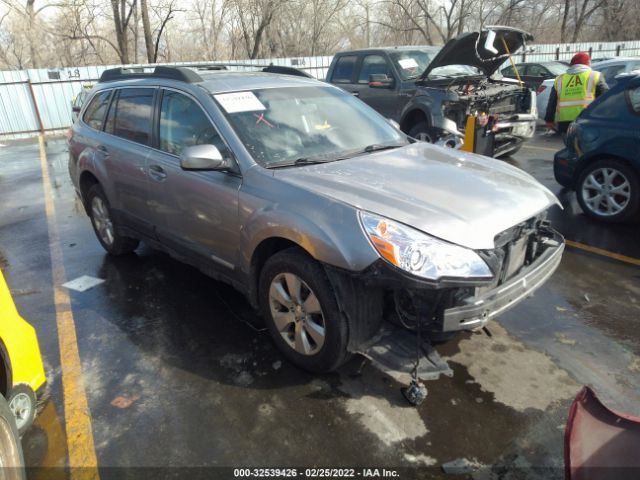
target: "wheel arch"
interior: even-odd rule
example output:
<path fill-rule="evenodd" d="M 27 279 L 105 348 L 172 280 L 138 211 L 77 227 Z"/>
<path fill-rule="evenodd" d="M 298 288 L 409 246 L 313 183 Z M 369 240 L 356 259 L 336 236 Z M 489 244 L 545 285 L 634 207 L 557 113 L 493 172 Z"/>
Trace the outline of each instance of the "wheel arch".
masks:
<path fill-rule="evenodd" d="M 621 162 L 630 167 L 635 173 L 640 181 L 640 166 L 627 158 L 615 154 L 605 153 L 597 153 L 583 159 L 583 160 L 576 169 L 573 175 L 572 184 L 573 190 L 577 190 L 579 179 L 585 169 L 599 161 L 608 160 L 616 160 Z"/>
<path fill-rule="evenodd" d="M 0 394 L 7 398 L 8 398 L 11 390 L 13 380 L 12 377 L 12 371 L 10 358 L 6 347 L 1 338 L 0 341 Z"/>
<path fill-rule="evenodd" d="M 258 289 L 260 274 L 267 260 L 275 254 L 286 249 L 295 247 L 299 248 L 312 257 L 311 254 L 298 243 L 288 238 L 281 236 L 271 236 L 260 241 L 254 250 L 251 257 L 249 271 L 249 298 L 250 302 L 254 307 L 258 307 Z"/>
<path fill-rule="evenodd" d="M 411 128 L 418 123 L 422 121 L 426 122 L 427 126 L 431 126 L 433 122 L 432 121 L 430 112 L 426 108 L 422 106 L 412 106 L 409 110 L 403 113 L 401 117 L 400 126 L 401 130 L 405 133 L 408 133 Z"/>
<path fill-rule="evenodd" d="M 83 204 L 86 210 L 88 207 L 86 203 L 86 197 L 88 192 L 93 185 L 100 184 L 100 182 L 96 176 L 89 170 L 85 170 L 80 174 L 79 181 L 80 194 L 82 199 Z"/>

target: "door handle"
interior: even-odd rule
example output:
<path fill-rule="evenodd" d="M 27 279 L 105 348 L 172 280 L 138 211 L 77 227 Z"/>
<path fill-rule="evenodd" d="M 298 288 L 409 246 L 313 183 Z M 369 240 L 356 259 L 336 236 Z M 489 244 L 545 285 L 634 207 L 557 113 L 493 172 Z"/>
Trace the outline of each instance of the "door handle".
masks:
<path fill-rule="evenodd" d="M 163 181 L 167 178 L 167 174 L 166 173 L 162 167 L 158 165 L 152 165 L 150 166 L 149 167 L 149 174 L 151 178 L 157 181 Z"/>

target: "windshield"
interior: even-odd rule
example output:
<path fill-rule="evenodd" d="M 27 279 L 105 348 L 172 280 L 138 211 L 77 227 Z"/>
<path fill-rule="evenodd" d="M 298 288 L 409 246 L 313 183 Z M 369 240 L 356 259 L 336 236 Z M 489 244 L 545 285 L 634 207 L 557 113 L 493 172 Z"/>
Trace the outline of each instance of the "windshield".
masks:
<path fill-rule="evenodd" d="M 405 136 L 389 124 L 386 119 L 347 92 L 331 87 L 300 87 L 273 88 L 213 95 L 237 134 L 255 160 L 265 167 L 308 161 L 330 161 L 371 150 L 371 146 L 405 145 L 408 141 Z"/>
<path fill-rule="evenodd" d="M 390 52 L 390 55 L 400 73 L 403 80 L 409 80 L 419 78 L 440 49 L 436 47 L 426 47 L 421 49 L 401 50 Z M 467 65 L 447 65 L 435 68 L 429 73 L 429 77 L 451 77 L 475 75 L 481 74 L 480 70 L 474 67 Z"/>
<path fill-rule="evenodd" d="M 569 66 L 560 62 L 552 62 L 554 63 L 549 63 L 545 64 L 546 68 L 550 71 L 550 73 L 557 76 L 562 74 L 566 72 Z"/>
<path fill-rule="evenodd" d="M 390 57 L 395 64 L 403 80 L 406 80 L 418 78 L 423 73 L 427 66 L 435 56 L 439 50 L 439 48 L 420 48 L 422 49 L 400 50 L 389 52 Z"/>

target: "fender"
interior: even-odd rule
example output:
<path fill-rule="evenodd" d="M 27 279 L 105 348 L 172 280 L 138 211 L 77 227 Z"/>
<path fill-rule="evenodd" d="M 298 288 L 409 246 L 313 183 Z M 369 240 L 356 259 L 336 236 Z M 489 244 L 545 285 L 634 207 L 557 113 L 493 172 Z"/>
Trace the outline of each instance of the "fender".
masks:
<path fill-rule="evenodd" d="M 77 169 L 78 173 L 77 184 L 78 191 L 80 191 L 80 179 L 85 172 L 91 173 L 95 177 L 101 185 L 108 199 L 112 202 L 115 197 L 113 190 L 113 182 L 107 180 L 108 174 L 105 172 L 104 165 L 97 161 L 95 151 L 92 147 L 86 147 L 80 154 L 78 160 L 78 165 Z M 83 197 L 83 203 L 85 200 Z"/>
<path fill-rule="evenodd" d="M 260 243 L 270 238 L 282 238 L 298 245 L 319 262 L 350 271 L 361 271 L 379 258 L 363 234 L 355 209 L 342 206 L 333 210 L 331 215 L 322 215 L 322 219 L 316 215 L 316 222 L 309 219 L 315 216 L 282 208 L 282 204 L 256 209 L 251 216 L 246 219 L 242 230 L 240 251 L 246 252 L 241 261 L 241 270 L 248 275 L 250 271 L 253 254 Z M 344 242 L 345 230 L 351 230 L 350 242 Z M 337 235 L 333 230 L 337 224 L 342 230 L 341 235 Z M 329 216 L 334 223 L 334 226 L 323 220 Z M 353 242 L 354 238 L 361 238 L 361 242 Z"/>

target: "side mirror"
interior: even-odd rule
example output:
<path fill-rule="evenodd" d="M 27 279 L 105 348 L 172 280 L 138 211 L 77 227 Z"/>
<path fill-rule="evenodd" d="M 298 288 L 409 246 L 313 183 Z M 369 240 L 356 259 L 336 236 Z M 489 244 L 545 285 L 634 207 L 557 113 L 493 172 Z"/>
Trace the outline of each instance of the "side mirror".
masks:
<path fill-rule="evenodd" d="M 369 81 L 368 85 L 372 88 L 385 88 L 389 89 L 394 87 L 394 79 L 389 77 L 385 74 L 370 74 L 369 77 Z"/>
<path fill-rule="evenodd" d="M 217 171 L 226 170 L 230 167 L 228 161 L 224 159 L 218 148 L 213 145 L 207 144 L 185 147 L 180 156 L 180 164 L 182 169 L 187 170 L 208 170 Z"/>

